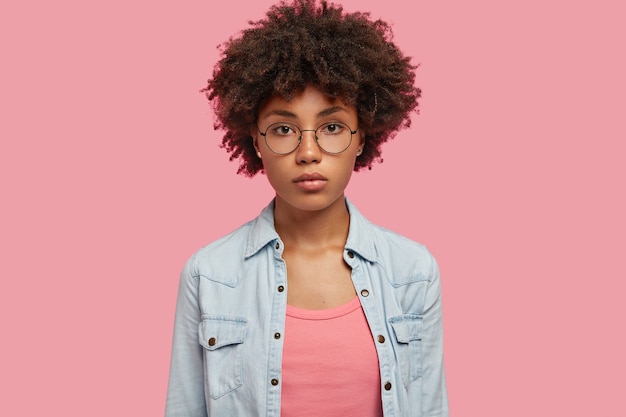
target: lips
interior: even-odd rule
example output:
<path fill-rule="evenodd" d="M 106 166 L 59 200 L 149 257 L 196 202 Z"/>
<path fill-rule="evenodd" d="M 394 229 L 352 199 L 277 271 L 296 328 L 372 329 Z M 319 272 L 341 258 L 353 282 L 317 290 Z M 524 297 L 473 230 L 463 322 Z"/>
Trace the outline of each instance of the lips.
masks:
<path fill-rule="evenodd" d="M 318 173 L 305 173 L 295 178 L 293 181 L 298 187 L 306 191 L 316 191 L 322 189 L 326 185 L 328 180 L 322 175 Z"/>
<path fill-rule="evenodd" d="M 293 180 L 294 182 L 313 181 L 319 180 L 324 181 L 328 180 L 325 177 L 318 173 L 306 173 L 299 176 Z"/>

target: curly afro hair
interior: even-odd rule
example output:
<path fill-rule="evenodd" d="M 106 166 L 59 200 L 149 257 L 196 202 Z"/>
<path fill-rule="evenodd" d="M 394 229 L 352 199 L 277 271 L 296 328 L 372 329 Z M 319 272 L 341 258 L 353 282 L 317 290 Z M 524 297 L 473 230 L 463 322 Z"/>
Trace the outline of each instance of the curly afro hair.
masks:
<path fill-rule="evenodd" d="M 369 13 L 344 13 L 342 6 L 316 0 L 295 0 L 290 4 L 283 2 L 270 8 L 265 19 L 250 23 L 251 27 L 242 31 L 239 37 L 230 39 L 221 46 L 222 58 L 214 68 L 213 77 L 202 91 L 212 103 L 217 118 L 213 128 L 226 131 L 221 144 L 230 154 L 230 160 L 241 159 L 238 173 L 251 177 L 263 170 L 262 160 L 256 155 L 251 134 L 260 108 L 266 99 L 278 95 L 288 101 L 309 84 L 315 86 L 330 97 L 338 98 L 355 107 L 359 118 L 359 127 L 365 134 L 365 148 L 355 164 L 355 172 L 365 167 L 370 169 L 374 161 L 382 162 L 381 145 L 394 136 L 399 129 L 410 126 L 410 113 L 417 108 L 420 91 L 415 85 L 415 68 L 392 41 L 393 35 L 390 26 L 381 20 L 371 21 Z"/>

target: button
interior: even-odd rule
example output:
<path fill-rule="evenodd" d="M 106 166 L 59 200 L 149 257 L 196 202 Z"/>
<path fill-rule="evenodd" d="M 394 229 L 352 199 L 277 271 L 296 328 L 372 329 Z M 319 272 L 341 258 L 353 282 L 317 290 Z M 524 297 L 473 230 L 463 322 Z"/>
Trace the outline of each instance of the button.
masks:
<path fill-rule="evenodd" d="M 281 335 L 281 334 L 277 332 L 277 333 L 274 334 L 274 338 L 276 339 L 280 339 Z"/>
<path fill-rule="evenodd" d="M 284 290 L 284 286 L 280 285 L 279 287 L 278 285 L 278 292 L 281 292 L 281 294 Z"/>
<path fill-rule="evenodd" d="M 352 251 L 348 251 L 347 255 L 348 255 L 349 258 L 354 258 L 354 253 Z"/>
<path fill-rule="evenodd" d="M 275 247 L 277 249 L 281 248 L 280 247 L 280 243 L 278 242 L 276 242 Z"/>
<path fill-rule="evenodd" d="M 216 342 L 216 338 L 213 337 L 208 340 L 208 345 L 211 346 L 215 346 Z"/>
<path fill-rule="evenodd" d="M 271 380 L 271 384 L 274 386 L 277 386 L 279 383 L 278 379 L 275 379 L 275 378 Z"/>
<path fill-rule="evenodd" d="M 361 294 L 364 298 L 365 297 L 369 296 L 369 291 L 365 289 L 361 290 Z"/>
<path fill-rule="evenodd" d="M 392 384 L 390 382 L 386 382 L 384 386 L 385 390 L 387 390 L 387 391 L 391 390 Z"/>
<path fill-rule="evenodd" d="M 384 343 L 385 341 L 385 337 L 383 335 L 379 335 L 378 334 L 377 339 L 379 343 Z"/>

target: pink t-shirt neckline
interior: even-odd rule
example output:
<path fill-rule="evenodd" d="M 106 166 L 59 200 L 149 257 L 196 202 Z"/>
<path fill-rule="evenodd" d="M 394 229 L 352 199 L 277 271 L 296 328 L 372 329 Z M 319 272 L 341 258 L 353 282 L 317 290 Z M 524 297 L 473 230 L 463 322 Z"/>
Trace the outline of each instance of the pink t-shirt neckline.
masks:
<path fill-rule="evenodd" d="M 352 300 L 342 305 L 326 309 L 312 310 L 299 308 L 291 305 L 287 305 L 286 316 L 294 318 L 308 320 L 325 320 L 337 318 L 348 314 L 361 307 L 359 298 L 356 295 Z"/>

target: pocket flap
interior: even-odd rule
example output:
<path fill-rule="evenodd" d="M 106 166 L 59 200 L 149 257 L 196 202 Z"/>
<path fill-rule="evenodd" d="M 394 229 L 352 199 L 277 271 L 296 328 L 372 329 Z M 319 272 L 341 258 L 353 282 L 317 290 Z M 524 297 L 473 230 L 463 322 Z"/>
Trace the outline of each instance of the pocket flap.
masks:
<path fill-rule="evenodd" d="M 422 316 L 416 315 L 403 315 L 401 316 L 396 316 L 389 319 L 391 325 L 392 325 L 396 338 L 399 343 L 408 343 L 412 341 L 421 340 L 422 320 Z"/>
<path fill-rule="evenodd" d="M 218 349 L 224 346 L 243 343 L 245 335 L 247 320 L 243 318 L 221 317 L 204 317 L 199 325 L 199 341 L 202 346 L 209 350 L 213 350 Z"/>

